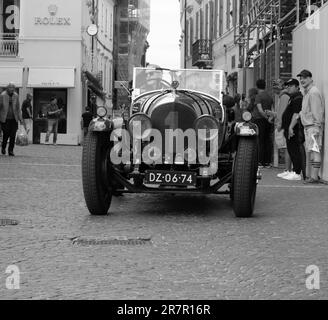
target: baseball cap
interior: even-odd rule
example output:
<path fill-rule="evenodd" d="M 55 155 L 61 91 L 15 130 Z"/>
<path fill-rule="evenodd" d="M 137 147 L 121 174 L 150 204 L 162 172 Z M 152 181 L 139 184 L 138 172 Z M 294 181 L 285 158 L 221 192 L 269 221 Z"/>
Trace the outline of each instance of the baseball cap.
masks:
<path fill-rule="evenodd" d="M 305 69 L 301 71 L 297 76 L 298 77 L 306 77 L 304 78 L 311 77 L 312 79 L 312 73 L 308 70 Z"/>
<path fill-rule="evenodd" d="M 296 79 L 293 78 L 291 79 L 286 82 L 285 81 L 285 86 L 289 86 L 293 85 L 298 86 L 300 85 L 299 81 Z"/>

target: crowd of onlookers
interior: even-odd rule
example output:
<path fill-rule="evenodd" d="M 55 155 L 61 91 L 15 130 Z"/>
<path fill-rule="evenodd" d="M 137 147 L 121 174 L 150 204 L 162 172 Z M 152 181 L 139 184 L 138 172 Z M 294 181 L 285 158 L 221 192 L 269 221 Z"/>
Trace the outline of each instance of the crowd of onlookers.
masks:
<path fill-rule="evenodd" d="M 296 76 L 301 80 L 291 79 L 285 82 L 280 79 L 274 81 L 273 90 L 277 98 L 278 103 L 276 104 L 273 97 L 266 91 L 266 82 L 260 78 L 256 83 L 256 88 L 249 89 L 248 96 L 238 94 L 233 98 L 225 94 L 223 98 L 223 103 L 229 109 L 234 111 L 234 117 L 235 121 L 242 121 L 242 112 L 247 111 L 251 112 L 253 121 L 257 125 L 259 133 L 259 164 L 261 168 L 269 168 L 272 166 L 273 150 L 273 143 L 275 143 L 278 149 L 284 149 L 285 169 L 283 173 L 278 174 L 278 177 L 288 180 L 300 180 L 304 179 L 304 183 L 309 183 L 314 184 L 323 182 L 320 177 L 322 147 L 324 124 L 324 112 L 325 108 L 323 96 L 313 82 L 312 74 L 309 70 L 304 70 Z"/>

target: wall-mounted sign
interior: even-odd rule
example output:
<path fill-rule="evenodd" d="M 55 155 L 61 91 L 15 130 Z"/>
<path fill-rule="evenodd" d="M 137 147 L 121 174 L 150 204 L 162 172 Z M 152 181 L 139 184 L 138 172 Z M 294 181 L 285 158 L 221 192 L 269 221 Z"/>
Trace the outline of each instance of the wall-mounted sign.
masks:
<path fill-rule="evenodd" d="M 36 88 L 75 88 L 75 68 L 48 68 L 29 68 L 29 72 L 28 81 L 27 87 Z"/>
<path fill-rule="evenodd" d="M 69 17 L 58 17 L 57 15 L 58 11 L 58 7 L 55 5 L 50 5 L 48 8 L 49 16 L 47 17 L 35 17 L 35 25 L 57 25 L 70 26 L 71 24 L 71 18 Z"/>

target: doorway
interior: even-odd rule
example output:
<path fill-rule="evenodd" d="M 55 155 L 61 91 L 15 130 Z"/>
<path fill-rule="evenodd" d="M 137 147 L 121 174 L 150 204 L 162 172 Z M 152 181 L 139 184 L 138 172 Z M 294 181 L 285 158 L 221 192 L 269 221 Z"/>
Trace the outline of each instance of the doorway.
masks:
<path fill-rule="evenodd" d="M 33 114 L 33 144 L 40 144 L 41 133 L 47 133 L 47 109 L 51 98 L 55 96 L 57 100 L 58 107 L 63 109 L 63 112 L 59 120 L 58 129 L 58 134 L 67 134 L 67 89 L 34 89 L 33 94 L 34 103 Z"/>

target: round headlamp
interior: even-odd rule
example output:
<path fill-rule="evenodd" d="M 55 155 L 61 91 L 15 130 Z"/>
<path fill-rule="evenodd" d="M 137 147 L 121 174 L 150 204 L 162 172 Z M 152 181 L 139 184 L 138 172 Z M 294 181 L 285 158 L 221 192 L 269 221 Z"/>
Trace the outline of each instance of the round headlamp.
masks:
<path fill-rule="evenodd" d="M 245 122 L 247 122 L 251 121 L 252 117 L 252 115 L 249 111 L 245 111 L 244 113 L 243 111 L 242 117 Z"/>
<path fill-rule="evenodd" d="M 129 122 L 129 130 L 131 135 L 136 139 L 146 139 L 150 135 L 152 127 L 152 124 L 150 119 L 147 115 L 143 114 L 134 114 L 136 115 L 132 116 Z"/>
<path fill-rule="evenodd" d="M 206 115 L 197 119 L 195 125 L 195 129 L 199 138 L 202 140 L 209 141 L 214 139 L 218 136 L 219 128 L 219 123 L 214 117 Z"/>
<path fill-rule="evenodd" d="M 97 115 L 102 118 L 106 116 L 107 114 L 107 109 L 104 107 L 98 107 L 97 110 Z"/>

